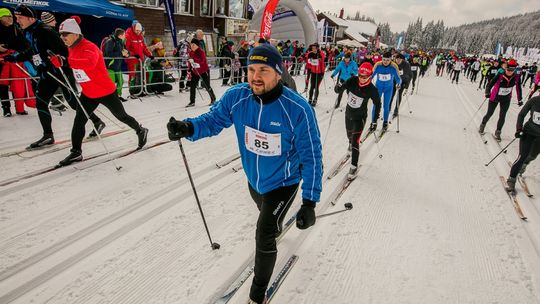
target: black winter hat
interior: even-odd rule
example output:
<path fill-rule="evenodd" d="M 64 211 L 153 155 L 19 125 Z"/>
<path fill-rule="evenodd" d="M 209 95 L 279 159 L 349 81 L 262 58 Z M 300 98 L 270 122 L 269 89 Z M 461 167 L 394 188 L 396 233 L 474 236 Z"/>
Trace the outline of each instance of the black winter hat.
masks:
<path fill-rule="evenodd" d="M 388 51 L 383 54 L 383 58 L 388 58 L 388 59 L 392 58 L 392 56 L 391 52 Z"/>
<path fill-rule="evenodd" d="M 39 19 L 39 17 L 36 12 L 33 8 L 23 4 L 20 4 L 15 8 L 14 13 L 15 15 L 19 15 L 34 18 Z"/>
<path fill-rule="evenodd" d="M 200 42 L 197 38 L 193 38 L 190 43 L 195 44 L 195 45 L 200 46 Z"/>
<path fill-rule="evenodd" d="M 275 47 L 269 44 L 261 44 L 251 50 L 248 56 L 248 65 L 255 64 L 264 64 L 269 66 L 275 70 L 278 74 L 282 74 L 283 70 L 282 63 L 282 56 Z"/>

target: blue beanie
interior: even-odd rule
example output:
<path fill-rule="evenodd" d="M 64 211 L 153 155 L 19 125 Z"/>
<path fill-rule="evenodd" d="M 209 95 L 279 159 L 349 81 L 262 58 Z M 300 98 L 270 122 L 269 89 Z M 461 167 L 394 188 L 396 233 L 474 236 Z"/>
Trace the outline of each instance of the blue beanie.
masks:
<path fill-rule="evenodd" d="M 248 56 L 248 65 L 255 64 L 264 64 L 269 66 L 273 68 L 278 74 L 282 74 L 283 70 L 282 63 L 282 56 L 275 47 L 269 44 L 261 44 L 251 50 Z"/>

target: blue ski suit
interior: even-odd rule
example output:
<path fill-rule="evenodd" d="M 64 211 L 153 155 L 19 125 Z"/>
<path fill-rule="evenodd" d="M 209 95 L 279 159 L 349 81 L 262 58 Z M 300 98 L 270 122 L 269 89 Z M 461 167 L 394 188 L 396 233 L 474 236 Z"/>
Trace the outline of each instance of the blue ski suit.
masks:
<path fill-rule="evenodd" d="M 383 121 L 388 122 L 391 100 L 393 94 L 394 81 L 399 87 L 401 84 L 401 79 L 399 75 L 399 69 L 397 65 L 393 62 L 387 66 L 383 65 L 381 61 L 375 64 L 372 78 L 376 81 L 375 84 L 378 90 L 380 98 L 384 100 L 383 105 Z M 375 117 L 375 111 L 373 108 L 372 113 L 372 122 L 376 124 Z"/>
<path fill-rule="evenodd" d="M 319 130 L 314 110 L 301 95 L 285 87 L 277 99 L 270 102 L 264 102 L 258 97 L 254 95 L 248 84 L 240 84 L 226 91 L 220 100 L 213 106 L 209 112 L 195 118 L 185 119 L 193 124 L 194 132 L 188 139 L 192 141 L 219 134 L 222 130 L 234 124 L 243 167 L 250 185 L 257 193 L 264 194 L 278 188 L 298 184 L 302 179 L 302 198 L 315 202 L 319 202 L 322 189 L 322 150 Z"/>

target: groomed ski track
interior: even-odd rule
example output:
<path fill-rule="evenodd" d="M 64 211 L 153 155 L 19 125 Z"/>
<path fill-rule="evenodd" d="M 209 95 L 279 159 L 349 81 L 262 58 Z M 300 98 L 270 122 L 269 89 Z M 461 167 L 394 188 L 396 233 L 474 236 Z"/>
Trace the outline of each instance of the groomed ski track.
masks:
<path fill-rule="evenodd" d="M 384 157 L 380 159 L 372 137 L 360 148 L 360 174 L 333 208 L 327 204 L 333 190 L 345 176 L 347 168 L 324 184 L 323 197 L 316 213 L 335 211 L 348 201 L 354 204 L 353 210 L 320 220 L 308 231 L 300 231 L 293 226 L 280 244 L 276 272 L 293 252 L 300 257 L 271 303 L 540 303 L 540 202 L 537 197 L 528 198 L 517 184 L 518 197 L 528 222 L 518 218 L 498 179 L 499 175 L 508 176 L 508 161 L 514 161 L 518 148 L 517 142 L 488 168 L 484 166 L 500 149 L 490 136 L 485 146 L 476 131 L 485 106 L 465 132 L 463 128 L 483 99 L 483 93 L 464 79 L 459 86 L 451 85 L 446 77 L 436 78 L 432 75 L 421 79 L 419 94 L 408 97 L 413 114 L 402 104 L 399 135 L 394 122 L 379 144 Z M 110 161 L 84 170 L 77 170 L 72 167 L 0 188 L 0 303 L 207 303 L 231 280 L 253 251 L 257 210 L 249 195 L 244 174 L 230 170 L 239 160 L 218 170 L 215 163 L 239 152 L 230 128 L 219 136 L 194 143 L 183 141 L 213 240 L 221 244 L 221 250 L 211 251 L 177 145 L 172 143 L 119 159 L 123 169 L 117 173 Z M 124 103 L 128 112 L 151 130 L 149 136 L 155 140 L 166 137 L 165 125 L 171 115 L 181 118 L 205 113 L 207 107 L 184 110 L 188 94 L 171 93 L 165 97 L 151 97 Z M 36 115 L 33 111 L 30 116 L 19 119 L 0 119 L 0 151 L 5 152 L 23 147 L 40 134 Z M 30 159 L 15 156 L 0 158 L 3 181 L 55 164 L 67 154 L 68 149 Z M 331 168 L 347 149 L 344 127 L 344 112 L 335 111 L 324 153 L 325 168 Z M 321 134 L 325 134 L 335 96 L 328 75 L 316 108 Z M 105 139 L 111 150 L 136 147 L 136 135 L 130 131 Z M 54 116 L 53 125 L 58 139 L 68 138 L 74 112 L 66 111 L 62 117 Z M 532 194 L 540 195 L 540 162 L 530 164 L 525 175 Z M 513 137 L 515 121 L 519 109 L 514 102 L 508 114 L 501 144 L 506 145 Z M 96 141 L 83 144 L 84 156 L 102 152 L 101 144 Z M 245 303 L 249 280 L 230 303 Z M 487 132 L 493 132 L 498 112 L 488 123 Z M 110 131 L 119 128 L 113 123 L 103 118 Z M 215 81 L 214 88 L 219 97 L 224 91 Z M 197 100 L 199 106 L 208 103 L 208 96 L 202 91 L 205 101 Z M 303 89 L 303 78 L 297 77 L 298 90 Z M 288 216 L 300 206 L 298 198 Z M 105 108 L 99 107 L 109 117 L 113 117 Z"/>

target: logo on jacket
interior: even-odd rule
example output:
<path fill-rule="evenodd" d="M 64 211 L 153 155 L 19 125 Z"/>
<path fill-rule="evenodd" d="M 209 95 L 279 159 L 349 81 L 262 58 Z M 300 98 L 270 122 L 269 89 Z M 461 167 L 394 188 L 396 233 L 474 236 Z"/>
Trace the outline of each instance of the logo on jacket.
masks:
<path fill-rule="evenodd" d="M 271 121 L 270 124 L 272 126 L 280 127 L 282 125 L 280 124 L 282 123 L 278 122 Z"/>

